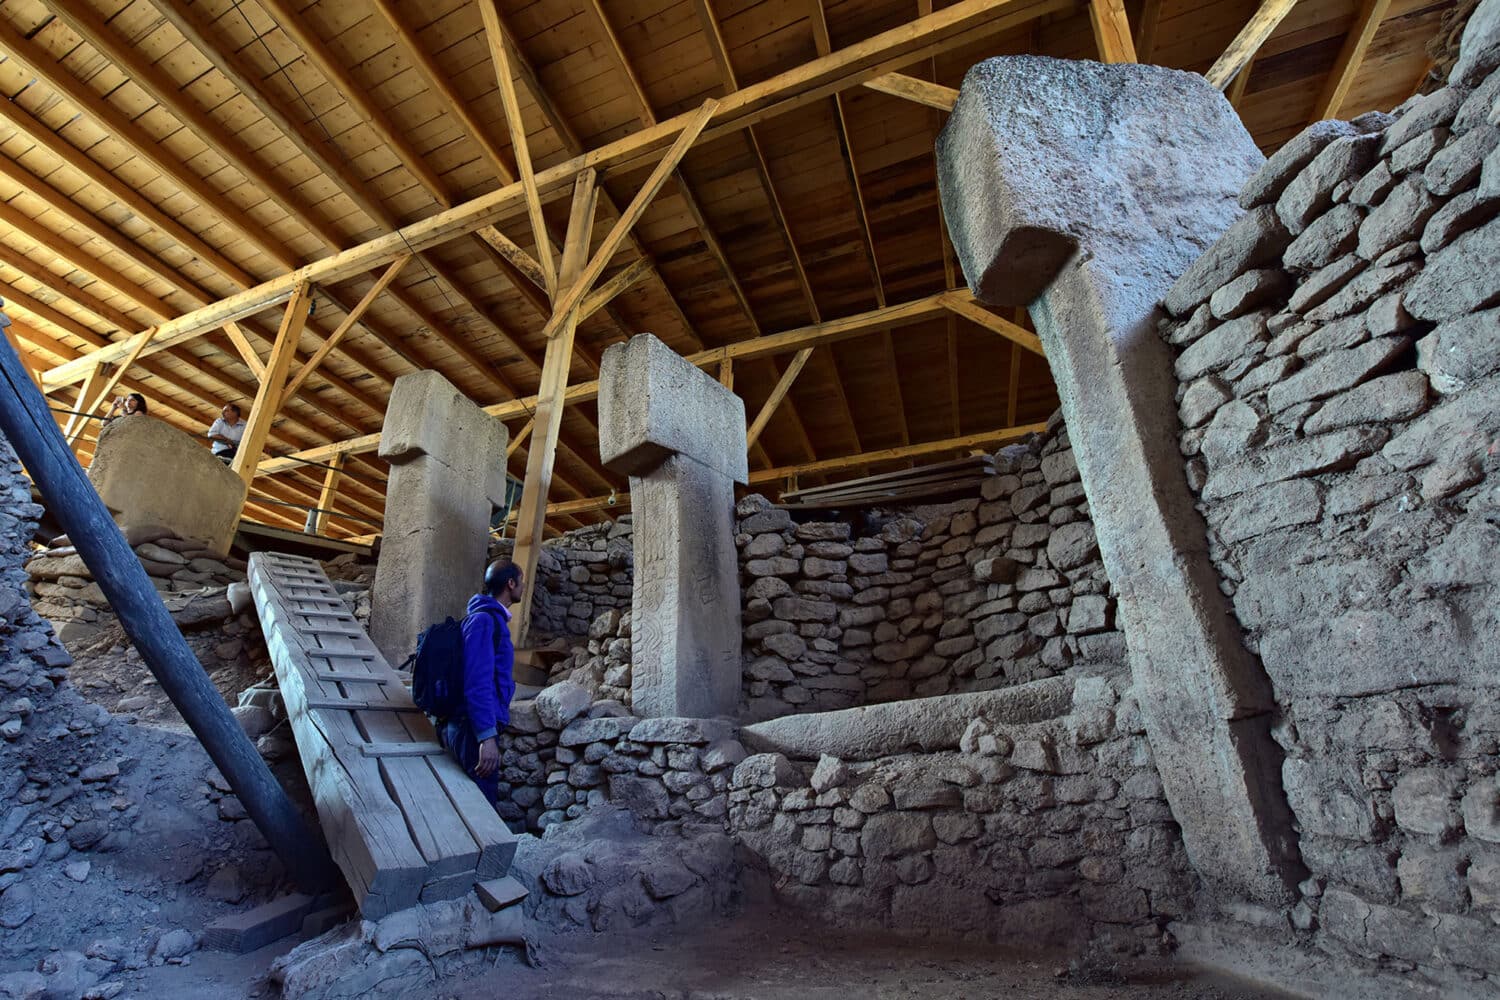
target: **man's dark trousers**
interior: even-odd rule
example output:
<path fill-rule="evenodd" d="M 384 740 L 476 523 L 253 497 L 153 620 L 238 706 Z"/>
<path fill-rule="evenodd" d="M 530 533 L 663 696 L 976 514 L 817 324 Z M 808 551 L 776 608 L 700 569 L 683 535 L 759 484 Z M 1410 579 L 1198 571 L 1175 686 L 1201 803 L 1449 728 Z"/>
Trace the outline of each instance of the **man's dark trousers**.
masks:
<path fill-rule="evenodd" d="M 487 778 L 478 776 L 475 771 L 479 758 L 479 744 L 467 719 L 452 719 L 444 723 L 441 732 L 442 741 L 451 756 L 456 760 L 478 787 L 492 806 L 497 803 L 499 778 L 498 770 Z"/>

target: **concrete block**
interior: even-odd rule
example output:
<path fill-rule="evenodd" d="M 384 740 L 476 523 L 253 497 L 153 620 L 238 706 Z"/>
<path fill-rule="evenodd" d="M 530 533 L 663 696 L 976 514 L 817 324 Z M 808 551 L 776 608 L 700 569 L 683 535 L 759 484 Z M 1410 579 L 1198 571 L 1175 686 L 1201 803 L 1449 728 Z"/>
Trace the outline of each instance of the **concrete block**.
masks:
<path fill-rule="evenodd" d="M 242 479 L 214 456 L 202 441 L 164 422 L 142 414 L 114 420 L 102 429 L 88 475 L 99 495 L 125 532 L 145 526 L 161 526 L 182 538 L 199 541 L 216 554 L 227 554 L 248 491 Z"/>
<path fill-rule="evenodd" d="M 601 364 L 599 400 L 600 460 L 612 470 L 630 475 L 644 475 L 672 454 L 685 456 L 740 484 L 749 481 L 743 400 L 651 334 L 642 334 L 607 349 Z"/>

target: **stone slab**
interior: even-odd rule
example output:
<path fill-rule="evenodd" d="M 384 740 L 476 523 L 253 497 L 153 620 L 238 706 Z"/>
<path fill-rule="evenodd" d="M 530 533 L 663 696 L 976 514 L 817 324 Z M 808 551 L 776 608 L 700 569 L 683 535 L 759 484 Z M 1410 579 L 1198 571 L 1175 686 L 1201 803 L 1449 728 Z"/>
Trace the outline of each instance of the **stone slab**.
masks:
<path fill-rule="evenodd" d="M 89 479 L 123 530 L 151 526 L 168 528 L 180 538 L 197 540 L 217 555 L 227 555 L 248 491 L 242 479 L 209 451 L 202 441 L 162 421 L 144 414 L 121 418 L 103 426 L 89 470 Z"/>
<path fill-rule="evenodd" d="M 372 592 L 371 635 L 384 656 L 398 664 L 414 651 L 417 636 L 428 626 L 450 616 L 461 620 L 469 597 L 481 586 L 487 552 L 489 523 L 494 506 L 503 499 L 508 433 L 504 425 L 463 396 L 436 372 L 424 371 L 397 378 L 382 431 L 381 456 L 390 460 L 385 527 Z"/>
<path fill-rule="evenodd" d="M 673 453 L 687 457 L 740 484 L 748 482 L 744 402 L 710 375 L 690 363 L 653 335 L 641 334 L 607 349 L 601 362 L 599 401 L 600 459 L 611 470 L 633 476 L 646 475 Z"/>

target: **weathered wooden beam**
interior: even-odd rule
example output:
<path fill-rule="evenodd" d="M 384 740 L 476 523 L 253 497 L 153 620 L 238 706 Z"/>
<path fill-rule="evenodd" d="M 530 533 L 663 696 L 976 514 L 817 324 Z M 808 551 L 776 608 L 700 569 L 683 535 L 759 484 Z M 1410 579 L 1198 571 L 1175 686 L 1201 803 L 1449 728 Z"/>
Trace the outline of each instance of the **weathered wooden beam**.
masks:
<path fill-rule="evenodd" d="M 643 257 L 637 259 L 591 291 L 583 301 L 579 309 L 579 322 L 585 320 L 604 307 L 617 296 L 631 287 L 654 270 L 653 262 L 648 258 Z"/>
<path fill-rule="evenodd" d="M 478 0 L 515 160 L 525 196 L 526 207 L 537 249 L 537 260 L 541 268 L 549 295 L 556 297 L 558 276 L 553 260 L 550 239 L 536 182 L 514 82 L 499 21 L 499 11 L 495 0 Z"/>
<path fill-rule="evenodd" d="M 325 474 L 324 483 L 319 495 L 315 511 L 311 512 L 307 522 L 307 529 L 310 534 L 320 535 L 324 533 L 327 518 L 335 499 L 347 456 L 340 455 L 330 462 Z"/>
<path fill-rule="evenodd" d="M 585 296 L 657 193 L 708 123 L 719 103 L 710 97 L 700 107 L 680 133 L 674 143 L 606 235 L 582 272 L 554 306 L 554 314 L 544 330 L 544 335 L 549 338 L 554 337 Z"/>
<path fill-rule="evenodd" d="M 254 401 L 246 419 L 246 426 L 231 467 L 248 484 L 255 478 L 271 425 L 279 411 L 288 372 L 295 357 L 299 339 L 307 318 L 312 292 L 311 285 L 305 282 L 296 289 L 287 306 Z"/>
<path fill-rule="evenodd" d="M 734 363 L 732 358 L 727 358 L 720 363 L 717 377 L 720 383 L 727 389 L 733 391 L 734 381 Z"/>
<path fill-rule="evenodd" d="M 354 327 L 377 297 L 391 284 L 411 259 L 410 254 L 399 257 L 389 265 L 376 282 L 345 317 L 328 338 L 298 370 L 288 380 L 282 394 L 278 408 L 294 397 L 302 385 L 319 367 L 328 356 Z"/>
<path fill-rule="evenodd" d="M 950 113 L 958 96 L 958 90 L 900 73 L 888 73 L 864 82 L 863 86 L 874 91 L 897 97 Z"/>
<path fill-rule="evenodd" d="M 63 430 L 64 441 L 72 449 L 80 434 L 88 422 L 88 416 L 96 407 L 108 380 L 107 365 L 101 363 L 94 366 L 80 388 Z"/>
<path fill-rule="evenodd" d="M 263 378 L 265 373 L 265 365 L 258 353 L 250 343 L 245 332 L 238 322 L 228 321 L 223 326 L 225 333 L 246 365 L 257 380 Z M 142 345 L 146 344 L 147 340 L 142 340 Z"/>
<path fill-rule="evenodd" d="M 1151 62 L 1155 47 L 1157 31 L 1159 25 L 1162 0 L 1144 0 L 1140 16 L 1135 27 L 1134 45 L 1137 55 L 1137 61 L 1144 63 Z"/>
<path fill-rule="evenodd" d="M 512 558 L 523 570 L 523 590 L 516 618 L 518 643 L 523 641 L 530 624 L 529 615 L 537 582 L 535 578 L 546 519 L 546 503 L 550 489 L 556 448 L 564 406 L 564 396 L 578 320 L 576 308 L 566 313 L 556 335 L 549 340 L 533 423 L 535 431 L 529 448 Z M 596 173 L 589 169 L 577 177 L 558 279 L 560 289 L 569 289 L 582 279 L 597 202 Z"/>
<path fill-rule="evenodd" d="M 1295 5 L 1298 0 L 1263 0 L 1261 6 L 1205 75 L 1210 84 L 1221 90 L 1225 89 L 1233 79 L 1254 57 L 1264 43 Z"/>
<path fill-rule="evenodd" d="M 510 438 L 507 447 L 507 459 L 513 456 L 522 446 L 534 429 L 536 421 L 532 418 L 526 422 L 520 430 Z"/>
<path fill-rule="evenodd" d="M 1391 0 L 1363 0 L 1354 24 L 1346 37 L 1335 64 L 1315 105 L 1311 121 L 1337 117 L 1358 73 L 1361 64 L 1390 7 Z"/>
<path fill-rule="evenodd" d="M 804 348 L 797 353 L 764 403 L 747 431 L 747 446 L 753 446 L 776 410 L 789 393 L 794 382 L 803 369 L 814 348 Z"/>
<path fill-rule="evenodd" d="M 1012 322 L 996 315 L 978 303 L 970 296 L 950 291 L 940 297 L 942 305 L 956 314 L 1006 338 L 1038 355 L 1042 355 L 1043 351 L 1040 340 L 1036 335 Z"/>
<path fill-rule="evenodd" d="M 769 117 L 785 113 L 909 63 L 1070 7 L 1072 0 L 962 0 L 956 4 L 735 92 L 719 103 L 701 137 L 706 141 L 739 131 Z M 226 319 L 238 319 L 287 300 L 300 279 L 327 286 L 390 262 L 401 254 L 438 245 L 489 224 L 522 203 L 525 195 L 518 182 L 488 193 L 387 234 L 319 260 L 179 318 L 159 335 L 147 354 L 170 347 L 220 326 Z M 584 167 L 630 170 L 678 135 L 699 113 L 685 113 L 539 172 L 536 180 L 544 198 L 565 188 Z M 54 368 L 45 380 L 51 385 L 75 383 L 83 378 L 84 366 Z M 11 48 L 13 41 L 24 49 L 25 41 L 15 31 L 0 24 L 0 47 Z M 119 341 L 107 349 L 116 359 L 129 349 Z"/>
<path fill-rule="evenodd" d="M 1089 11 L 1090 21 L 1102 63 L 1132 63 L 1137 61 L 1136 50 L 1123 0 L 1089 0 Z"/>

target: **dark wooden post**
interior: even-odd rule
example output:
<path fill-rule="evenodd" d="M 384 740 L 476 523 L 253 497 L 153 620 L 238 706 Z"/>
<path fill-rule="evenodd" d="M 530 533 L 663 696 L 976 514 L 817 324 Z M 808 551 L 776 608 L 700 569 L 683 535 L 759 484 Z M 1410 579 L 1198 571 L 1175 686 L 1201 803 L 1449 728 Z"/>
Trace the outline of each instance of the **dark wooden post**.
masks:
<path fill-rule="evenodd" d="M 310 828 L 262 760 L 187 645 L 146 574 L 51 418 L 46 400 L 26 372 L 13 345 L 6 339 L 0 351 L 0 426 L 41 491 L 51 512 L 55 515 L 153 674 L 245 807 L 249 815 L 300 887 L 316 893 L 333 886 L 336 873 L 322 838 Z M 0 329 L 9 324 L 0 313 Z"/>

